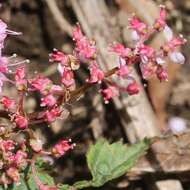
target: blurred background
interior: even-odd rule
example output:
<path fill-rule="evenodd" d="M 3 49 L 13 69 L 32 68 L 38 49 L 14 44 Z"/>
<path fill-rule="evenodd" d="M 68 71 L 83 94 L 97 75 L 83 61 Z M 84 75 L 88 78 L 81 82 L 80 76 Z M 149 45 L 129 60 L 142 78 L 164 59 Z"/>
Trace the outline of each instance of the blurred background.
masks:
<path fill-rule="evenodd" d="M 186 58 L 186 64 L 182 65 L 171 64 L 168 60 L 169 82 L 165 83 L 160 83 L 157 79 L 153 78 L 148 81 L 142 80 L 137 67 L 135 75 L 142 85 L 142 89 L 141 93 L 133 97 L 129 97 L 124 94 L 105 105 L 96 88 L 91 89 L 86 93 L 85 97 L 70 105 L 66 105 L 69 116 L 66 120 L 58 120 L 49 127 L 43 125 L 39 128 L 35 130 L 43 139 L 47 148 L 51 146 L 61 138 L 72 138 L 77 144 L 76 149 L 57 161 L 51 175 L 56 177 L 57 182 L 71 183 L 75 181 L 90 178 L 84 155 L 90 143 L 103 136 L 112 141 L 123 139 L 124 142 L 133 143 L 145 137 L 162 136 L 172 135 L 173 133 L 184 132 L 188 134 L 190 121 L 190 73 L 189 56 L 190 48 L 189 44 L 190 32 L 190 0 L 71 0 L 1 0 L 2 5 L 0 9 L 0 18 L 8 23 L 9 29 L 22 32 L 23 35 L 16 37 L 12 36 L 7 39 L 5 50 L 5 54 L 8 55 L 15 53 L 22 59 L 30 59 L 31 63 L 27 65 L 28 75 L 31 76 L 38 72 L 58 82 L 58 74 L 55 65 L 48 63 L 49 55 L 54 48 L 61 50 L 67 53 L 72 53 L 73 48 L 72 33 L 73 28 L 78 21 L 84 32 L 88 37 L 96 40 L 99 51 L 99 55 L 98 60 L 101 67 L 105 70 L 109 68 L 113 68 L 117 63 L 117 58 L 108 52 L 107 46 L 114 41 L 118 41 L 131 46 L 130 32 L 128 28 L 128 20 L 133 12 L 148 24 L 152 24 L 159 14 L 159 5 L 164 4 L 168 11 L 168 22 L 176 35 L 180 33 L 184 35 L 188 42 L 182 50 Z M 190 169 L 190 155 L 188 151 L 189 146 L 188 141 L 190 135 L 184 138 L 179 135 L 178 143 L 170 141 L 161 147 L 159 152 L 154 153 L 148 158 L 154 161 L 154 172 L 149 168 L 152 166 L 145 164 L 144 169 L 141 163 L 130 175 L 109 183 L 100 189 L 155 190 L 153 189 L 164 190 L 186 190 L 190 189 L 189 171 Z M 38 94 L 33 97 L 27 96 L 26 110 L 29 112 L 39 109 L 39 102 L 40 98 Z M 83 84 L 88 75 L 88 71 L 86 66 L 82 66 L 82 69 L 77 74 L 77 81 L 79 86 Z M 155 47 L 159 47 L 164 37 L 160 35 L 152 38 L 148 43 Z M 6 94 L 17 95 L 12 86 L 4 86 Z M 162 155 L 157 158 L 157 154 Z"/>

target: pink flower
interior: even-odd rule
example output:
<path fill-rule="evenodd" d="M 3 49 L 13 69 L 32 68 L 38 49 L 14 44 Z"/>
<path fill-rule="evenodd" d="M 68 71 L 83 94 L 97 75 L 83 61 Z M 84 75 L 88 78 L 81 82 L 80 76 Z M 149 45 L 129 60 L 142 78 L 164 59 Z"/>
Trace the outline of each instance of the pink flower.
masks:
<path fill-rule="evenodd" d="M 25 72 L 25 68 L 26 67 L 22 66 L 16 69 L 15 80 L 18 81 L 24 79 L 26 74 Z"/>
<path fill-rule="evenodd" d="M 143 35 L 147 33 L 148 28 L 146 24 L 141 21 L 136 17 L 134 16 L 135 17 L 131 18 L 130 23 L 130 28 L 136 31 L 137 33 L 142 34 L 143 34 Z"/>
<path fill-rule="evenodd" d="M 14 122 L 15 120 L 16 126 L 20 129 L 24 129 L 28 127 L 28 119 L 25 117 L 17 114 L 15 117 Z"/>
<path fill-rule="evenodd" d="M 66 87 L 70 87 L 74 85 L 75 85 L 75 83 L 74 74 L 72 70 L 65 68 L 63 71 L 62 78 L 62 82 Z"/>
<path fill-rule="evenodd" d="M 135 80 L 134 81 L 130 83 L 127 87 L 127 89 L 126 89 L 129 95 L 133 95 L 138 94 L 140 89 L 139 86 Z"/>
<path fill-rule="evenodd" d="M 0 48 L 1 50 L 4 46 L 4 41 L 7 36 L 7 34 L 14 35 L 19 35 L 22 33 L 12 31 L 7 29 L 7 24 L 0 19 Z"/>
<path fill-rule="evenodd" d="M 0 60 L 0 72 L 4 73 L 8 73 L 8 59 L 6 57 L 2 57 L 1 55 Z"/>
<path fill-rule="evenodd" d="M 91 63 L 91 64 L 89 68 L 90 72 L 90 77 L 91 78 L 87 79 L 87 82 L 91 83 L 95 83 L 97 82 L 101 83 L 104 78 L 104 72 L 101 70 L 96 62 L 95 62 Z"/>
<path fill-rule="evenodd" d="M 9 176 L 15 183 L 19 183 L 20 179 L 20 177 L 18 169 L 14 167 L 11 167 L 7 169 L 6 172 L 7 176 Z"/>
<path fill-rule="evenodd" d="M 5 39 L 7 36 L 7 31 L 6 33 L 7 26 L 8 25 L 1 20 L 0 21 L 0 48 L 3 48 L 4 47 L 4 43 L 3 45 Z"/>
<path fill-rule="evenodd" d="M 106 104 L 109 103 L 110 99 L 119 95 L 118 89 L 114 86 L 109 86 L 108 88 L 104 89 L 101 90 L 102 96 L 103 94 L 104 101 Z"/>
<path fill-rule="evenodd" d="M 25 89 L 27 84 L 27 80 L 25 78 L 26 75 L 25 68 L 26 67 L 22 66 L 16 69 L 15 78 L 16 83 L 18 90 L 24 90 Z"/>
<path fill-rule="evenodd" d="M 165 6 L 161 5 L 160 8 L 160 14 L 159 18 L 155 21 L 154 26 L 154 27 L 156 30 L 160 30 L 164 29 L 164 28 L 166 25 L 166 18 L 167 14 L 166 11 Z"/>
<path fill-rule="evenodd" d="M 159 66 L 156 71 L 156 74 L 159 80 L 162 81 L 168 81 L 168 74 L 166 69 L 161 66 Z"/>
<path fill-rule="evenodd" d="M 16 103 L 17 102 L 13 99 L 8 98 L 10 97 L 4 96 L 3 96 L 1 100 L 1 102 L 6 109 L 10 109 L 9 110 L 14 108 Z"/>
<path fill-rule="evenodd" d="M 125 48 L 124 45 L 123 45 L 119 43 L 112 45 L 111 50 L 112 51 L 116 53 L 123 58 L 126 58 L 131 56 L 132 54 L 132 50 L 129 48 Z"/>
<path fill-rule="evenodd" d="M 6 152 L 9 151 L 10 151 L 14 150 L 15 146 L 16 145 L 14 141 L 10 140 L 0 140 L 0 149 Z"/>
<path fill-rule="evenodd" d="M 16 166 L 20 168 L 22 166 L 26 165 L 27 161 L 26 162 L 27 154 L 27 153 L 21 150 L 18 150 L 15 155 L 14 158 L 14 162 L 16 165 Z"/>
<path fill-rule="evenodd" d="M 44 106 L 49 106 L 50 107 L 56 104 L 56 98 L 51 94 L 50 94 L 42 98 L 41 99 L 41 104 L 39 105 Z"/>
<path fill-rule="evenodd" d="M 82 32 L 79 24 L 78 23 L 73 32 L 73 40 L 78 41 L 80 41 L 84 36 Z"/>
<path fill-rule="evenodd" d="M 143 56 L 146 56 L 148 58 L 153 58 L 155 53 L 155 52 L 154 48 L 150 47 L 151 46 L 145 45 L 144 44 L 140 47 L 139 48 L 139 54 Z"/>
<path fill-rule="evenodd" d="M 47 78 L 40 76 L 36 77 L 38 78 L 29 81 L 34 90 L 36 90 L 43 94 L 47 94 L 48 91 L 51 90 L 52 84 L 51 80 Z"/>
<path fill-rule="evenodd" d="M 75 28 L 73 34 L 73 39 L 74 39 L 76 43 L 76 47 L 75 50 L 79 56 L 79 58 L 90 59 L 94 59 L 96 56 L 96 49 L 95 45 L 93 41 L 90 41 L 82 34 L 81 29 L 79 23 L 76 28 L 75 26 Z"/>
<path fill-rule="evenodd" d="M 52 153 L 55 157 L 59 157 L 64 155 L 68 150 L 69 152 L 69 150 L 74 148 L 75 144 L 71 144 L 71 140 L 63 140 L 61 141 L 52 148 Z"/>
<path fill-rule="evenodd" d="M 48 110 L 46 111 L 44 116 L 47 122 L 50 123 L 54 122 L 57 118 L 61 116 L 62 110 L 61 109 L 57 107 L 58 108 L 53 108 L 50 110 Z"/>
<path fill-rule="evenodd" d="M 156 67 L 152 62 L 144 63 L 141 62 L 140 65 L 141 72 L 144 79 L 147 79 L 153 75 L 156 71 Z"/>
<path fill-rule="evenodd" d="M 183 36 L 178 36 L 180 37 L 172 38 L 167 44 L 170 49 L 170 51 L 175 51 L 177 47 L 181 47 L 180 46 L 185 44 L 186 43 L 186 39 L 183 38 Z"/>
<path fill-rule="evenodd" d="M 50 62 L 58 62 L 62 64 L 63 65 L 67 65 L 67 64 L 69 60 L 69 56 L 60 51 L 59 51 L 55 49 L 54 49 L 52 54 L 50 54 Z"/>

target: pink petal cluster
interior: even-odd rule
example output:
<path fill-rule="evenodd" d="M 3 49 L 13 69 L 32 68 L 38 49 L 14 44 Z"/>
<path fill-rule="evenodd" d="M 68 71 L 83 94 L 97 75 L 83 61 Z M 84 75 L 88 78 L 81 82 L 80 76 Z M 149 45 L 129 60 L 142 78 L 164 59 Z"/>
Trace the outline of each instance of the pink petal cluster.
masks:
<path fill-rule="evenodd" d="M 110 86 L 106 88 L 101 90 L 102 96 L 103 94 L 104 101 L 106 104 L 109 103 L 110 99 L 112 99 L 114 97 L 118 96 L 119 94 L 118 88 L 114 86 Z"/>
<path fill-rule="evenodd" d="M 119 43 L 115 43 L 117 44 L 113 44 L 111 47 L 111 51 L 112 51 L 118 54 L 120 57 L 125 58 L 132 56 L 132 50 L 131 49 L 127 47 L 127 48 L 123 45 Z"/>
<path fill-rule="evenodd" d="M 15 108 L 16 102 L 14 99 L 10 99 L 9 97 L 5 96 L 3 96 L 1 100 L 2 105 L 3 103 L 4 108 L 10 110 L 14 108 Z"/>
<path fill-rule="evenodd" d="M 27 81 L 25 77 L 26 77 L 26 75 L 25 66 L 22 66 L 16 69 L 15 78 L 16 85 L 19 91 L 20 90 L 25 90 L 26 89 Z"/>
<path fill-rule="evenodd" d="M 46 106 L 51 107 L 55 105 L 57 101 L 55 97 L 51 94 L 49 94 L 41 98 L 41 104 L 39 104 L 43 107 Z"/>
<path fill-rule="evenodd" d="M 64 155 L 68 150 L 69 152 L 69 150 L 74 148 L 75 144 L 73 144 L 72 145 L 71 140 L 63 140 L 61 141 L 52 148 L 52 154 L 56 157 L 60 157 Z"/>
<path fill-rule="evenodd" d="M 69 60 L 69 56 L 60 51 L 59 51 L 55 49 L 54 49 L 52 54 L 50 54 L 50 58 L 49 61 L 52 62 L 57 62 L 62 64 L 63 65 L 67 65 L 67 64 Z"/>
<path fill-rule="evenodd" d="M 25 117 L 21 115 L 17 114 L 16 113 L 14 121 L 16 125 L 19 129 L 24 129 L 28 128 L 28 119 Z"/>
<path fill-rule="evenodd" d="M 130 28 L 135 31 L 139 34 L 142 34 L 143 35 L 147 33 L 148 28 L 147 24 L 146 24 L 139 19 L 135 16 L 131 19 L 130 20 Z"/>
<path fill-rule="evenodd" d="M 61 116 L 62 110 L 60 108 L 56 107 L 54 108 L 53 108 L 49 110 L 46 111 L 44 115 L 45 120 L 49 123 L 50 123 L 54 122 L 57 118 Z"/>
<path fill-rule="evenodd" d="M 88 81 L 86 82 L 93 83 L 101 83 L 105 76 L 103 71 L 99 68 L 99 66 L 96 62 L 92 62 L 89 67 L 90 73 L 90 78 L 86 80 Z"/>
<path fill-rule="evenodd" d="M 126 89 L 129 95 L 134 95 L 139 93 L 140 88 L 136 81 L 134 81 L 130 83 L 127 87 L 127 89 Z"/>
<path fill-rule="evenodd" d="M 79 58 L 83 58 L 88 60 L 90 59 L 94 59 L 96 56 L 96 49 L 95 45 L 93 41 L 89 41 L 87 37 L 83 35 L 79 24 L 78 23 L 77 27 L 75 27 L 73 34 L 73 38 L 76 44 L 76 48 L 75 49 L 76 52 L 79 57 Z"/>
<path fill-rule="evenodd" d="M 50 90 L 52 86 L 52 81 L 50 79 L 40 76 L 37 77 L 37 78 L 30 80 L 29 79 L 30 86 L 31 84 L 32 90 L 40 91 L 39 92 L 43 95 L 49 94 L 48 93 Z"/>
<path fill-rule="evenodd" d="M 164 29 L 166 25 L 166 21 L 167 13 L 165 7 L 166 6 L 161 5 L 160 8 L 160 14 L 159 18 L 155 21 L 154 26 L 155 29 L 161 31 L 159 30 L 163 30 Z"/>
<path fill-rule="evenodd" d="M 0 140 L 0 150 L 1 164 L 1 168 L 5 172 L 1 173 L 0 180 L 0 184 L 7 185 L 8 185 L 14 182 L 18 184 L 19 184 L 20 180 L 20 168 L 21 170 L 24 165 L 25 167 L 27 163 L 27 159 L 28 155 L 27 152 L 23 150 L 21 145 L 12 140 Z"/>
<path fill-rule="evenodd" d="M 75 83 L 74 74 L 72 70 L 66 68 L 63 70 L 61 82 L 66 86 L 64 87 L 68 87 L 67 88 L 75 85 Z"/>

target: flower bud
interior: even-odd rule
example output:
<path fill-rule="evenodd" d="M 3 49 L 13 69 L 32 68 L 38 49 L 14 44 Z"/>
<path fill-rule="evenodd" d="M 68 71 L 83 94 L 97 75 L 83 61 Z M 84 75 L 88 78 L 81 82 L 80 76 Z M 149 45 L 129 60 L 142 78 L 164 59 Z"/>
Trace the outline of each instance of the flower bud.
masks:
<path fill-rule="evenodd" d="M 139 86 L 136 81 L 134 81 L 130 83 L 127 87 L 127 91 L 129 95 L 132 95 L 140 93 L 139 92 Z"/>

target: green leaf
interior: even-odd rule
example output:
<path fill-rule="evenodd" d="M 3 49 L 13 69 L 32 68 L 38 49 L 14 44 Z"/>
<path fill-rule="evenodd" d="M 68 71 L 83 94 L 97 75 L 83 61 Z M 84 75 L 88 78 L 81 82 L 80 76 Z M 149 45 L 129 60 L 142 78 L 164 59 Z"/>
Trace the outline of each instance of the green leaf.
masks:
<path fill-rule="evenodd" d="M 29 190 L 26 184 L 24 179 L 21 177 L 20 181 L 20 185 L 13 184 L 13 187 L 9 189 L 12 190 Z"/>
<path fill-rule="evenodd" d="M 65 185 L 61 185 L 59 188 L 59 190 L 70 190 L 71 188 L 71 186 L 66 184 Z"/>
<path fill-rule="evenodd" d="M 77 189 L 83 189 L 83 188 L 92 186 L 92 181 L 82 180 L 84 181 L 79 181 L 74 184 L 73 187 L 75 187 Z"/>
<path fill-rule="evenodd" d="M 101 186 L 108 181 L 114 179 L 123 175 L 132 167 L 133 167 L 136 162 L 146 151 L 149 148 L 150 144 L 150 140 L 146 139 L 136 144 L 135 144 L 128 146 L 124 145 L 122 142 L 118 142 L 111 144 L 109 144 L 106 140 L 102 139 L 95 143 L 97 144 L 91 146 L 90 149 L 87 154 L 87 158 L 88 166 L 91 172 L 93 178 L 92 181 L 92 186 L 97 187 Z"/>
<path fill-rule="evenodd" d="M 37 170 L 37 175 L 43 184 L 49 185 L 50 186 L 54 186 L 55 184 L 53 178 L 47 174 L 47 173 L 43 171 Z M 34 177 L 30 172 L 29 178 L 27 182 L 28 182 L 28 187 L 29 185 L 30 190 L 38 190 L 38 188 L 35 182 Z"/>

